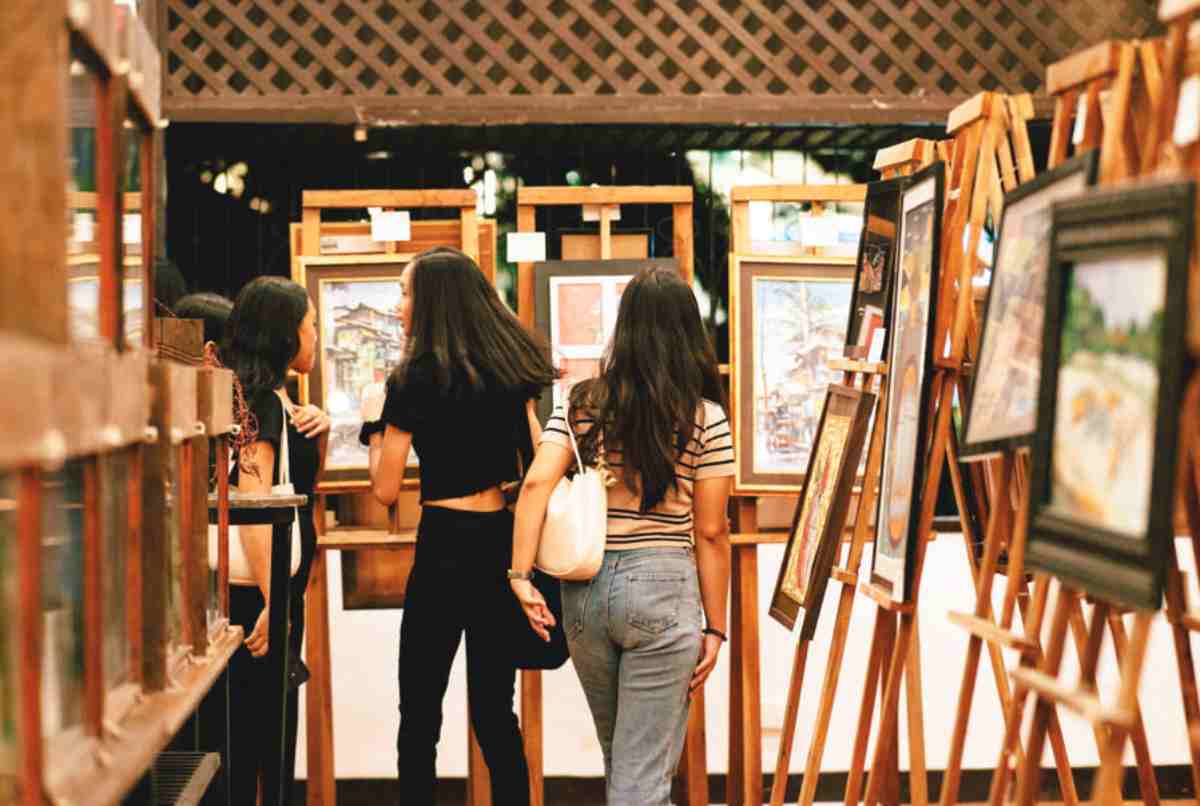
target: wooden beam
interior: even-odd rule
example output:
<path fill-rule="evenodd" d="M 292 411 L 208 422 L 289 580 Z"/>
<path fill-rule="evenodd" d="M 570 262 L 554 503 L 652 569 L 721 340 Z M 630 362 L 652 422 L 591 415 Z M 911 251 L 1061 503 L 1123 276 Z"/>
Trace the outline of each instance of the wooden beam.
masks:
<path fill-rule="evenodd" d="M 556 206 L 592 204 L 601 205 L 624 204 L 669 204 L 692 203 L 693 191 L 690 186 L 613 186 L 591 187 L 536 187 L 526 186 L 518 189 L 518 205 Z"/>
<path fill-rule="evenodd" d="M 471 189 L 455 190 L 305 190 L 302 195 L 302 208 L 364 208 L 370 206 L 393 208 L 427 208 L 438 207 L 451 208 L 476 207 L 476 194 Z"/>
<path fill-rule="evenodd" d="M 1200 0 L 1160 0 L 1158 12 L 1159 19 L 1165 22 L 1171 22 L 1184 15 L 1190 13 L 1200 13 Z"/>
<path fill-rule="evenodd" d="M 948 133 L 953 134 L 978 119 L 989 117 L 992 112 L 992 106 L 996 96 L 990 92 L 982 92 L 955 108 L 950 114 L 947 126 Z"/>
<path fill-rule="evenodd" d="M 1072 55 L 1048 66 L 1046 76 L 1046 91 L 1052 96 L 1059 95 L 1070 89 L 1078 87 L 1095 79 L 1116 74 L 1119 68 L 1120 54 L 1120 41 L 1110 40 L 1095 45 Z"/>
<path fill-rule="evenodd" d="M 730 194 L 732 202 L 753 201 L 792 202 L 818 201 L 831 202 L 862 202 L 866 196 L 866 185 L 860 184 L 828 185 L 782 185 L 736 186 L 731 189 Z"/>

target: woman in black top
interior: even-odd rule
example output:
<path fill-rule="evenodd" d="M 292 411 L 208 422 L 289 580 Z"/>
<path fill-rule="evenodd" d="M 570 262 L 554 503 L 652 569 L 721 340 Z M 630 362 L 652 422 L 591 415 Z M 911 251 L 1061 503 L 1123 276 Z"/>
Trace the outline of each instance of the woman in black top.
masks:
<path fill-rule="evenodd" d="M 512 519 L 498 485 L 517 477 L 517 451 L 522 452 L 527 467 L 532 454 L 531 429 L 539 430 L 533 403 L 556 376 L 546 348 L 507 310 L 474 261 L 456 249 L 438 248 L 419 255 L 402 273 L 401 317 L 407 338 L 406 358 L 389 381 L 380 424 L 364 425 L 364 437 L 369 438 L 373 492 L 382 503 L 392 504 L 398 495 L 410 446 L 420 454 L 422 511 L 413 570 L 408 583 L 400 639 L 400 725 L 397 744 L 400 782 L 405 806 L 423 806 L 434 803 L 436 749 L 442 721 L 442 703 L 453 659 L 465 631 L 470 718 L 490 773 L 494 802 L 508 806 L 529 804 L 528 773 L 513 703 L 516 670 L 504 634 L 512 604 L 505 573 L 511 557 Z"/>
<path fill-rule="evenodd" d="M 279 727 L 266 724 L 262 706 L 272 696 L 278 696 L 278 684 L 266 679 L 265 664 L 258 662 L 270 652 L 284 652 L 298 659 L 304 629 L 304 592 L 317 542 L 311 502 L 323 455 L 330 419 L 316 407 L 298 407 L 289 400 L 283 386 L 289 369 L 304 374 L 310 372 L 316 357 L 315 311 L 303 287 L 280 277 L 260 277 L 247 284 L 239 293 L 228 322 L 220 357 L 238 375 L 253 421 L 245 424 L 257 429 L 249 442 L 238 449 L 231 482 L 240 493 L 266 493 L 280 480 L 280 440 L 286 411 L 290 479 L 297 493 L 309 496 L 310 504 L 299 511 L 302 551 L 299 569 L 291 581 L 289 647 L 268 646 L 271 526 L 240 526 L 238 535 L 257 585 L 230 585 L 230 620 L 246 631 L 245 645 L 238 650 L 230 664 L 230 743 L 232 804 L 254 804 L 258 779 L 269 756 L 267 748 L 280 745 Z M 294 769 L 298 710 L 297 689 L 292 688 L 287 696 L 285 768 L 289 784 Z M 290 792 L 274 793 L 275 775 L 265 775 L 263 803 L 288 803 Z"/>

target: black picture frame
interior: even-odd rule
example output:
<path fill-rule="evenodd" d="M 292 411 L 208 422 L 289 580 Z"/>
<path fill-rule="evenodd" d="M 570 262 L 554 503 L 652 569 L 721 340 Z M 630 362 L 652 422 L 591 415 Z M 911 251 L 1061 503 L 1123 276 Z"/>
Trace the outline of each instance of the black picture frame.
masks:
<path fill-rule="evenodd" d="M 1097 151 L 1093 149 L 1065 162 L 1006 194 L 998 232 L 991 278 L 984 307 L 980 345 L 970 398 L 964 409 L 959 456 L 962 461 L 978 461 L 1005 451 L 1027 446 L 1032 442 L 1036 427 L 1036 401 L 1039 393 L 1040 365 L 1035 369 L 1032 381 L 1026 378 L 1024 390 L 1034 404 L 1034 415 L 1029 419 L 1027 429 L 1009 430 L 1006 435 L 980 434 L 972 441 L 972 425 L 982 422 L 995 423 L 998 413 L 982 409 L 989 396 L 989 389 L 1003 387 L 1008 393 L 1019 394 L 1022 384 L 1022 377 L 1006 373 L 1003 379 L 998 377 L 1001 368 L 994 368 L 991 357 L 998 346 L 1008 307 L 997 299 L 998 289 L 1006 287 L 1009 252 L 1013 247 L 1011 235 L 1006 242 L 1006 231 L 1012 228 L 1011 218 L 1026 206 L 1037 208 L 1021 214 L 1027 216 L 1044 212 L 1048 237 L 1052 202 L 1082 183 L 1081 190 L 1091 187 L 1096 180 L 1099 160 Z M 1045 277 L 1049 272 L 1050 255 L 1046 253 L 1040 296 L 1034 276 L 1029 291 L 1031 296 L 1045 298 Z M 1023 330 L 1027 338 L 1041 338 L 1042 329 L 1030 322 L 1030 327 Z M 1031 276 L 1038 270 L 1027 263 L 1019 267 Z M 1041 344 L 1034 348 L 1040 363 Z M 1010 337 L 1014 323 L 1008 322 Z"/>
<path fill-rule="evenodd" d="M 945 170 L 944 163 L 936 162 L 911 177 L 902 194 L 895 277 L 891 297 L 893 338 L 889 338 L 889 374 L 885 444 L 876 517 L 877 535 L 873 545 L 871 582 L 890 594 L 894 601 L 905 602 L 910 599 L 924 484 L 927 465 L 931 385 L 934 363 L 943 346 L 938 340 L 940 272 Z M 907 241 L 910 214 L 931 204 L 927 287 L 928 303 L 923 327 L 900 331 L 896 309 L 902 302 L 903 260 L 909 249 Z M 907 513 L 901 513 L 895 539 L 889 534 L 893 516 L 888 506 L 893 494 L 897 470 L 907 478 L 908 493 L 897 497 L 907 501 Z M 904 415 L 902 395 L 915 394 L 907 409 L 915 423 L 912 445 L 896 443 L 906 435 L 898 436 L 899 418 Z M 880 545 L 886 540 L 901 547 L 898 555 L 880 551 Z M 919 350 L 910 349 L 912 339 L 920 339 Z"/>
<path fill-rule="evenodd" d="M 1056 204 L 1053 209 L 1052 262 L 1048 282 L 1037 434 L 1032 447 L 1031 494 L 1026 562 L 1029 569 L 1049 573 L 1098 598 L 1135 608 L 1159 609 L 1174 532 L 1173 516 L 1178 449 L 1179 420 L 1185 378 L 1192 365 L 1186 346 L 1188 263 L 1192 239 L 1195 198 L 1194 182 L 1177 182 L 1103 191 Z M 1152 467 L 1145 507 L 1147 511 L 1145 530 L 1134 536 L 1094 521 L 1088 522 L 1052 505 L 1056 448 L 1064 316 L 1068 313 L 1068 293 L 1075 287 L 1077 271 L 1103 271 L 1094 265 L 1081 269 L 1081 265 L 1140 256 L 1160 256 L 1164 273 L 1158 360 L 1153 363 L 1157 376 L 1156 401 L 1153 408 Z M 1131 461 L 1129 440 L 1120 440 L 1122 461 Z M 1136 337 L 1132 325 L 1121 342 Z M 1075 395 L 1071 411 L 1075 411 L 1082 396 Z M 1138 505 L 1125 498 L 1122 508 Z M 1088 416 L 1086 409 L 1073 419 Z"/>
<path fill-rule="evenodd" d="M 901 176 L 896 178 L 869 183 L 864 203 L 863 225 L 855 262 L 850 312 L 846 330 L 845 357 L 855 359 L 866 359 L 869 345 L 859 346 L 859 332 L 866 308 L 871 305 L 882 310 L 885 334 L 882 353 L 887 356 L 891 312 L 890 297 L 892 282 L 895 273 L 896 239 L 899 228 L 900 205 L 902 192 L 911 181 L 911 177 Z M 884 250 L 880 266 L 876 268 L 881 286 L 878 290 L 867 291 L 863 282 L 867 268 L 874 265 L 872 250 Z M 878 223 L 891 224 L 891 235 L 871 228 L 873 217 Z"/>
<path fill-rule="evenodd" d="M 575 278 L 625 276 L 631 281 L 641 270 L 653 267 L 668 268 L 679 273 L 678 261 L 673 257 L 630 260 L 547 261 L 534 263 L 534 318 L 535 328 L 546 340 L 550 346 L 553 359 L 557 346 L 552 338 L 551 307 L 550 291 L 552 279 L 560 277 Z M 547 389 L 539 399 L 538 414 L 540 421 L 544 423 L 549 419 L 553 409 L 553 389 Z"/>

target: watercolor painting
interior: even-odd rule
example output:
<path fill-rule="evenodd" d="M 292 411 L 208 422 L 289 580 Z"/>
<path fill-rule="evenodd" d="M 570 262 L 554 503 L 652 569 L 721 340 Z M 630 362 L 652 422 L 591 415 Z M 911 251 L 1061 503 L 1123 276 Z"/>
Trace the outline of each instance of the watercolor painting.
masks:
<path fill-rule="evenodd" d="M 601 360 L 615 327 L 621 296 L 632 276 L 615 274 L 610 276 L 554 277 L 550 279 L 550 337 L 553 362 L 564 375 L 553 385 L 553 405 L 563 405 L 574 383 L 598 376 Z"/>

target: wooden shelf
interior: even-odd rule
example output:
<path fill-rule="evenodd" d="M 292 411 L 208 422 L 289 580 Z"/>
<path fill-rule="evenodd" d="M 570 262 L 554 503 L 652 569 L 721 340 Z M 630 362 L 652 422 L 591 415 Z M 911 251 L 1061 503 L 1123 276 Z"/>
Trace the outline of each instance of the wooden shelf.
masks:
<path fill-rule="evenodd" d="M 830 578 L 844 585 L 851 587 L 857 586 L 859 581 L 858 575 L 837 567 L 833 567 L 830 572 Z"/>
<path fill-rule="evenodd" d="M 972 614 L 952 611 L 947 614 L 950 622 L 961 627 L 973 635 L 991 644 L 1014 650 L 1027 655 L 1037 655 L 1040 651 L 1039 644 L 1025 637 L 1001 628 L 992 622 Z"/>
<path fill-rule="evenodd" d="M 834 358 L 827 362 L 828 368 L 833 371 L 846 372 L 874 375 L 887 375 L 887 362 L 871 362 L 842 358 Z"/>
<path fill-rule="evenodd" d="M 867 596 L 876 602 L 878 606 L 884 609 L 901 614 L 912 613 L 914 609 L 912 602 L 899 602 L 892 599 L 891 594 L 873 583 L 864 582 L 859 585 L 859 589 Z"/>
<path fill-rule="evenodd" d="M 397 533 L 374 529 L 341 528 L 328 531 L 317 538 L 317 548 L 323 550 L 391 549 L 397 550 L 416 544 L 416 530 L 407 530 Z"/>
<path fill-rule="evenodd" d="M 307 505 L 308 499 L 307 495 L 285 495 L 275 494 L 263 495 L 249 494 L 231 491 L 229 495 L 229 502 L 230 510 L 282 509 L 302 507 Z M 218 500 L 216 494 L 210 494 L 208 498 L 208 505 L 211 511 L 218 506 Z"/>
<path fill-rule="evenodd" d="M 1114 726 L 1131 729 L 1136 721 L 1136 712 L 1107 705 L 1101 701 L 1096 694 L 1068 687 L 1056 679 L 1040 671 L 1026 667 L 1016 667 L 1011 674 L 1015 683 L 1071 710 L 1093 725 Z"/>
<path fill-rule="evenodd" d="M 747 533 L 735 533 L 730 535 L 730 541 L 731 545 L 762 545 L 783 544 L 787 542 L 790 534 L 786 531 Z"/>

